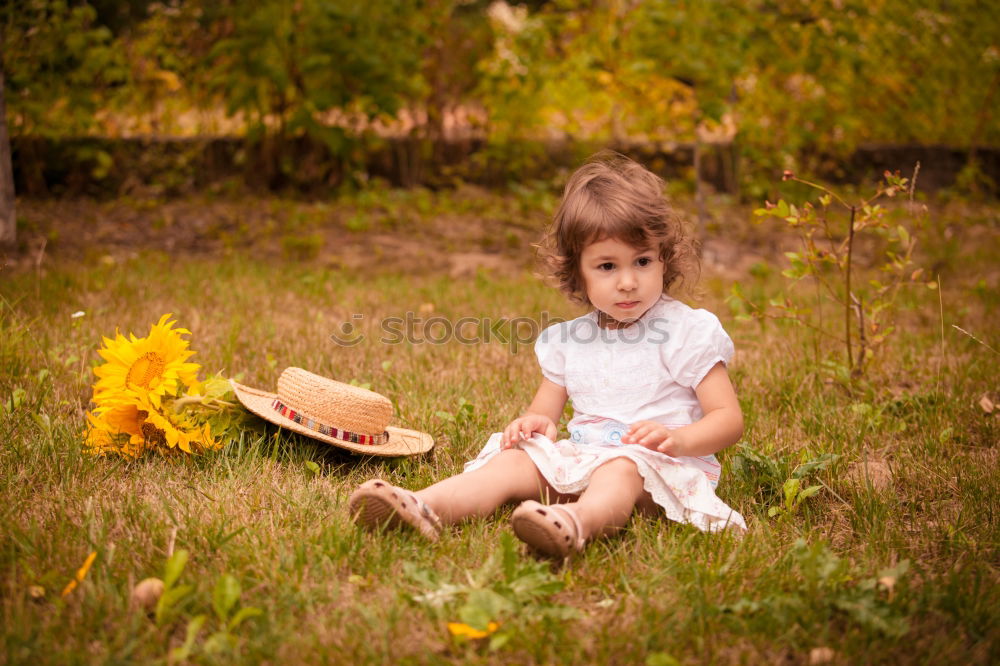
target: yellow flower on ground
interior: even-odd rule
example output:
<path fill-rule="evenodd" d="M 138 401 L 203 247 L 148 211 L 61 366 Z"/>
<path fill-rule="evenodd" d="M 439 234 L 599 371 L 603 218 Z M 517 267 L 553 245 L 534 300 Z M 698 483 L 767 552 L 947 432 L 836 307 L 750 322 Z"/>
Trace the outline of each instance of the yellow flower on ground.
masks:
<path fill-rule="evenodd" d="M 447 626 L 449 631 L 454 636 L 470 639 L 477 639 L 484 638 L 495 632 L 501 626 L 496 622 L 489 622 L 485 631 L 476 629 L 465 623 L 449 622 Z"/>
<path fill-rule="evenodd" d="M 99 404 L 108 397 L 120 398 L 123 394 L 146 395 L 154 406 L 159 406 L 162 397 L 175 395 L 181 385 L 191 392 L 198 392 L 199 383 L 197 377 L 200 365 L 186 362 L 195 352 L 188 350 L 189 342 L 180 336 L 191 333 L 185 328 L 172 328 L 176 322 L 169 318 L 173 315 L 167 314 L 151 327 L 148 337 L 138 338 L 132 333 L 128 338 L 116 332 L 115 339 L 103 338 L 104 347 L 98 352 L 106 362 L 93 370 L 99 379 L 94 388 L 94 400 Z"/>
<path fill-rule="evenodd" d="M 217 442 L 212 435 L 208 423 L 200 426 L 189 422 L 177 414 L 166 415 L 141 397 L 138 402 L 141 434 L 147 446 L 166 454 L 171 449 L 177 448 L 186 453 L 194 453 L 221 448 L 221 442 Z"/>
<path fill-rule="evenodd" d="M 87 413 L 88 424 L 85 440 L 86 451 L 95 455 L 114 454 L 136 457 L 150 450 L 166 455 L 182 452 L 190 454 L 221 448 L 221 444 L 212 433 L 208 421 L 232 405 L 221 399 L 225 392 L 220 386 L 230 387 L 221 377 L 213 377 L 204 385 L 198 380 L 199 364 L 186 362 L 195 352 L 188 349 L 189 342 L 180 336 L 191 334 L 186 328 L 174 328 L 176 323 L 168 313 L 152 326 L 148 337 L 138 338 L 132 334 L 127 338 L 116 331 L 115 339 L 103 338 L 104 345 L 99 351 L 105 362 L 94 370 L 98 380 L 93 387 L 93 410 Z M 224 418 L 221 432 L 231 423 Z"/>
<path fill-rule="evenodd" d="M 179 449 L 187 454 L 221 448 L 221 443 L 214 438 L 207 422 L 200 426 L 191 423 L 178 414 L 164 413 L 143 396 L 132 396 L 129 403 L 117 402 L 97 408 L 94 413 L 87 415 L 91 425 L 87 435 L 86 445 L 92 454 L 117 453 L 137 457 L 147 450 L 153 450 L 167 455 L 173 449 Z"/>
<path fill-rule="evenodd" d="M 88 426 L 85 443 L 86 452 L 96 455 L 115 453 L 135 458 L 145 451 L 145 443 L 141 433 L 137 408 L 133 405 L 121 405 L 103 409 L 104 414 L 87 412 Z"/>

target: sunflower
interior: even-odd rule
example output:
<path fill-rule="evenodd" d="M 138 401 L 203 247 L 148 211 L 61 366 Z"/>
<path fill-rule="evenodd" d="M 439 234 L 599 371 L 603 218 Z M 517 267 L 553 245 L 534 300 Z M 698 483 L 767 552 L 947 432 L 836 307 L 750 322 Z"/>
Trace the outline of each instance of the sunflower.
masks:
<path fill-rule="evenodd" d="M 159 407 L 162 397 L 176 395 L 180 383 L 191 392 L 197 392 L 199 385 L 197 375 L 200 365 L 185 361 L 196 352 L 188 350 L 189 342 L 180 337 L 191 332 L 183 328 L 173 328 L 175 321 L 169 320 L 172 314 L 165 314 L 151 329 L 147 338 L 137 338 L 133 333 L 127 338 L 116 332 L 115 339 L 103 338 L 104 347 L 98 352 L 106 362 L 93 370 L 99 379 L 94 386 L 94 401 L 99 404 L 108 398 L 117 399 L 125 395 L 146 396 L 153 405 Z"/>
<path fill-rule="evenodd" d="M 97 455 L 116 453 L 136 458 L 146 450 L 145 441 L 142 436 L 138 408 L 133 405 L 118 405 L 87 413 L 88 425 L 85 443 L 88 452 Z"/>
<path fill-rule="evenodd" d="M 169 415 L 162 412 L 143 396 L 133 396 L 130 402 L 118 402 L 100 407 L 87 415 L 90 425 L 85 442 L 89 452 L 97 454 L 116 453 L 137 457 L 147 450 L 152 450 L 162 454 L 170 454 L 172 449 L 179 449 L 187 454 L 220 448 L 221 444 L 215 440 L 207 423 L 200 426 L 189 422 L 176 414 Z"/>
<path fill-rule="evenodd" d="M 188 349 L 189 342 L 180 336 L 191 334 L 186 328 L 174 328 L 175 322 L 168 313 L 152 326 L 148 337 L 138 339 L 133 333 L 127 338 L 116 331 L 115 339 L 103 338 L 103 347 L 98 351 L 105 362 L 94 370 L 98 380 L 93 387 L 93 411 L 87 414 L 86 445 L 88 452 L 96 454 L 116 453 L 136 457 L 150 450 L 166 455 L 182 452 L 190 454 L 221 448 L 221 443 L 212 434 L 205 415 L 217 412 L 229 404 L 216 397 L 205 396 L 198 378 L 199 364 L 186 362 L 195 352 Z"/>
<path fill-rule="evenodd" d="M 147 446 L 165 454 L 177 448 L 188 454 L 221 448 L 221 442 L 217 442 L 212 435 L 208 423 L 199 426 L 186 420 L 177 414 L 165 414 L 141 397 L 138 401 L 141 435 Z"/>

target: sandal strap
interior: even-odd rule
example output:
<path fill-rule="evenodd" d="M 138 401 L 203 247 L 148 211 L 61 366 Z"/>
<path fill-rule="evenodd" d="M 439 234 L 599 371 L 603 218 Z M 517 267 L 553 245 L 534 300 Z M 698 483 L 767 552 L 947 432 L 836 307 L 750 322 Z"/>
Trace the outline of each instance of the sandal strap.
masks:
<path fill-rule="evenodd" d="M 442 522 L 434 510 L 427 504 L 415 495 L 411 494 L 411 497 L 421 516 L 422 517 L 430 521 L 436 532 L 441 532 L 442 528 Z"/>
<path fill-rule="evenodd" d="M 556 504 L 546 506 L 550 510 L 555 509 L 567 518 L 566 523 L 572 525 L 574 530 L 574 549 L 577 551 L 582 551 L 586 541 L 583 535 L 583 530 L 582 525 L 578 516 L 574 510 L 567 506 Z"/>

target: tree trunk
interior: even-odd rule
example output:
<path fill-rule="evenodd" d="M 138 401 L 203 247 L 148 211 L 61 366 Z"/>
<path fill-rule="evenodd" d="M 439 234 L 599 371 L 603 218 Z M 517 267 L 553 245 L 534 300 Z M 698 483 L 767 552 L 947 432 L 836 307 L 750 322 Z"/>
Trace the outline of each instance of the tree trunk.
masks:
<path fill-rule="evenodd" d="M 4 89 L 4 74 L 0 68 L 0 247 L 13 247 L 16 242 L 15 192 L 14 188 L 12 159 L 10 139 L 7 128 Z"/>

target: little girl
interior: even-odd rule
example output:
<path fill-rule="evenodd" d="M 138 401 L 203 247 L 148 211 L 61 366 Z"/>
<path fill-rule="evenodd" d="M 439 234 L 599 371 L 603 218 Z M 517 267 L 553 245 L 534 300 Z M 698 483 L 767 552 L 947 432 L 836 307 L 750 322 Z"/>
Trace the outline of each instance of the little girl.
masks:
<path fill-rule="evenodd" d="M 488 441 L 476 459 L 466 463 L 464 472 L 413 493 L 375 478 L 354 491 L 348 504 L 355 521 L 364 527 L 405 526 L 435 540 L 443 525 L 490 514 L 505 503 L 520 502 L 510 518 L 516 535 L 535 550 L 555 558 L 580 551 L 588 540 L 623 528 L 634 510 L 652 511 L 708 531 L 734 526 L 746 529 L 743 518 L 718 498 L 714 491 L 721 470 L 713 454 L 735 443 L 743 432 L 742 412 L 725 367 L 733 353 L 733 344 L 713 313 L 688 307 L 665 292 L 695 278 L 699 266 L 692 242 L 663 197 L 663 181 L 633 161 L 618 155 L 600 154 L 571 175 L 543 249 L 551 275 L 570 299 L 593 307 L 588 315 L 544 329 L 534 347 L 544 377 L 528 409 Z M 575 413 L 568 425 L 569 438 L 558 439 L 557 423 L 569 398 Z"/>

